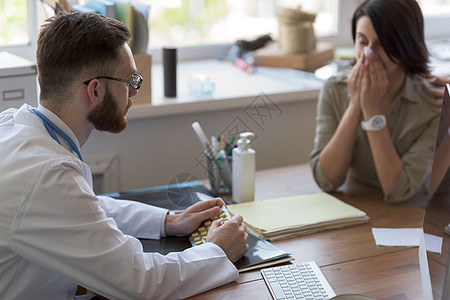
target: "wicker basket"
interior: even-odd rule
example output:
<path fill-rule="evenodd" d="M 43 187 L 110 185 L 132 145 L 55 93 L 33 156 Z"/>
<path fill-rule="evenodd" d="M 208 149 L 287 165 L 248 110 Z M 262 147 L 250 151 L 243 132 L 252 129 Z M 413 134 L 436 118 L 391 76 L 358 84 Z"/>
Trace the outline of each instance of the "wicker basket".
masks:
<path fill-rule="evenodd" d="M 285 53 L 304 53 L 315 49 L 316 41 L 313 25 L 316 15 L 311 13 L 306 12 L 299 9 L 284 8 L 278 11 L 279 35 L 279 42 L 281 50 Z"/>

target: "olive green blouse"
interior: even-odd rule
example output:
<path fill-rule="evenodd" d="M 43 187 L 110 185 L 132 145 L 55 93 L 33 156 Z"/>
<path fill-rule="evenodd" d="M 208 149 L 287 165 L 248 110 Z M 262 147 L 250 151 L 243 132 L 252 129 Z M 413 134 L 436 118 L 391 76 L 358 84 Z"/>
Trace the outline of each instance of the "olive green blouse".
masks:
<path fill-rule="evenodd" d="M 426 195 L 427 185 L 430 173 L 432 160 L 439 121 L 439 114 L 434 109 L 429 100 L 432 96 L 426 80 L 406 77 L 402 91 L 394 102 L 389 113 L 386 117 L 387 121 L 387 127 L 390 133 L 394 146 L 402 161 L 403 165 L 402 169 L 389 192 L 385 193 L 385 201 L 391 203 L 399 202 L 407 200 L 417 193 Z M 314 177 L 318 185 L 327 192 L 335 190 L 345 182 L 345 177 L 333 182 L 326 177 L 321 168 L 319 161 L 319 155 L 332 137 L 349 103 L 349 93 L 345 75 L 338 75 L 327 80 L 324 85 L 319 95 L 317 110 L 316 127 L 314 146 L 310 156 L 310 163 Z M 350 169 L 347 175 L 355 179 L 380 188 L 380 186 L 366 132 L 359 127 Z"/>

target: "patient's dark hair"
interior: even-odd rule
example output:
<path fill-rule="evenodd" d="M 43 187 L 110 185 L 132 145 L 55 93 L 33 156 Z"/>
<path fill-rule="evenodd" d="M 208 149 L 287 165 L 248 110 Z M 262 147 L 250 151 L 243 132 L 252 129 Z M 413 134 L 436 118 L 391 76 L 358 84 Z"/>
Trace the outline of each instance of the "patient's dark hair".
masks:
<path fill-rule="evenodd" d="M 131 37 L 130 32 L 124 24 L 114 19 L 92 13 L 66 13 L 62 12 L 50 18 L 41 26 L 37 43 L 37 60 L 38 76 L 41 92 L 40 99 L 51 101 L 63 101 L 70 98 L 75 86 L 82 84 L 82 80 L 87 80 L 86 76 L 92 76 L 109 75 L 117 64 L 118 59 L 121 48 Z"/>
<path fill-rule="evenodd" d="M 353 15 L 352 22 L 352 30 L 353 42 L 356 38 L 356 25 L 360 17 L 365 16 L 369 17 L 373 25 L 375 31 L 383 48 L 390 59 L 402 65 L 407 75 L 424 75 L 429 74 L 429 54 L 425 44 L 424 33 L 424 22 L 421 10 L 416 0 L 366 0 L 357 8 Z"/>

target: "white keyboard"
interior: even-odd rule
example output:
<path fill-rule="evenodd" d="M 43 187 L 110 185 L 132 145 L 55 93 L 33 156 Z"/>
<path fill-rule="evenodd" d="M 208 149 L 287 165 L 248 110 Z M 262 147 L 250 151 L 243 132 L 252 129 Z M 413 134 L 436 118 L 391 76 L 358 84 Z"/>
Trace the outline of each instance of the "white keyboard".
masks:
<path fill-rule="evenodd" d="M 272 295 L 273 299 L 277 300 L 286 299 L 306 299 L 310 300 L 321 299 L 329 299 L 337 295 L 336 294 L 318 265 L 314 260 L 309 262 L 299 263 L 262 269 L 261 273 Z"/>

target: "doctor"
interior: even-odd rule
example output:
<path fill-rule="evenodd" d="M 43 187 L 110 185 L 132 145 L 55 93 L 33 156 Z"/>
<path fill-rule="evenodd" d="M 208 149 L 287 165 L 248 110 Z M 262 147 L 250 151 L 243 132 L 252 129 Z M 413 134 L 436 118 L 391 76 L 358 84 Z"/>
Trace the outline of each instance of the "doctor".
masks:
<path fill-rule="evenodd" d="M 167 235 L 181 236 L 190 234 L 205 220 L 218 214 L 223 201 L 218 199 L 197 203 L 178 215 L 168 215 L 167 210 L 129 201 L 120 201 L 95 195 L 92 188 L 91 172 L 82 159 L 80 148 L 86 141 L 93 129 L 117 133 L 127 126 L 126 114 L 132 102 L 130 98 L 136 95 L 143 79 L 136 71 L 136 66 L 130 49 L 126 43 L 130 38 L 130 32 L 121 22 L 95 14 L 61 13 L 48 20 L 42 27 L 38 37 L 37 50 L 38 77 L 41 90 L 39 108 L 24 105 L 19 109 L 9 109 L 0 114 L 0 283 L 0 299 L 74 299 L 77 285 L 83 286 L 102 296 L 113 299 L 168 299 L 185 298 L 238 279 L 238 272 L 233 263 L 241 257 L 248 249 L 245 227 L 240 216 L 233 217 L 231 221 L 221 225 L 220 220 L 214 222 L 208 235 L 206 244 L 164 256 L 157 253 L 144 253 L 140 242 L 133 236 L 154 239 Z"/>

